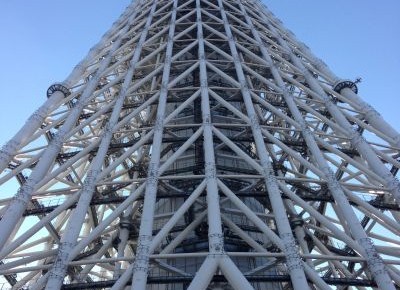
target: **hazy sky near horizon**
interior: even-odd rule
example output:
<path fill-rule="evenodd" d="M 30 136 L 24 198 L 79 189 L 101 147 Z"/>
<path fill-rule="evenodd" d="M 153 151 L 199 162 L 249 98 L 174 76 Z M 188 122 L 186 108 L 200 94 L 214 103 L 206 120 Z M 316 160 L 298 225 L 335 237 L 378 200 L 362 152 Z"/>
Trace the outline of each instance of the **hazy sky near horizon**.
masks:
<path fill-rule="evenodd" d="M 43 0 L 28 1 L 24 0 L 2 0 L 0 4 L 0 62 L 2 68 L 0 74 L 0 145 L 4 144 L 24 123 L 31 113 L 45 101 L 47 88 L 54 82 L 63 81 L 73 68 L 108 29 L 131 1 L 127 0 L 106 1 L 102 0 L 62 0 L 57 1 Z M 354 0 L 319 1 L 315 0 L 294 1 L 290 0 L 264 0 L 264 2 L 276 16 L 282 20 L 285 26 L 294 32 L 298 38 L 308 45 L 316 55 L 324 60 L 339 77 L 354 79 L 361 76 L 363 81 L 359 86 L 360 95 L 377 109 L 396 128 L 400 130 L 399 116 L 400 54 L 400 0 L 381 0 L 377 6 L 376 1 Z"/>

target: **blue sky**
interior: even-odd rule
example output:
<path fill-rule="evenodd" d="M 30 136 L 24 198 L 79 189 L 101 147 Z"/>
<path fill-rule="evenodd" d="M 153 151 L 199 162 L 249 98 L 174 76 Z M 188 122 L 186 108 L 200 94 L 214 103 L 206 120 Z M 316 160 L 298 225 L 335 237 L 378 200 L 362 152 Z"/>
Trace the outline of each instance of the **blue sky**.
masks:
<path fill-rule="evenodd" d="M 42 0 L 29 1 L 23 0 L 1 0 L 0 5 L 0 62 L 1 66 L 0 79 L 0 125 L 0 144 L 4 144 L 23 124 L 29 116 L 45 99 L 45 93 L 50 84 L 64 79 L 75 65 L 100 38 L 130 2 L 130 0 L 67 0 L 58 1 Z M 275 15 L 304 42 L 310 47 L 317 56 L 323 59 L 338 76 L 353 79 L 359 76 L 364 80 L 359 86 L 361 96 L 378 109 L 395 128 L 400 130 L 399 115 L 400 55 L 400 0 L 381 0 L 377 6 L 376 1 L 352 0 L 319 1 L 315 0 L 264 0 L 266 4 Z"/>

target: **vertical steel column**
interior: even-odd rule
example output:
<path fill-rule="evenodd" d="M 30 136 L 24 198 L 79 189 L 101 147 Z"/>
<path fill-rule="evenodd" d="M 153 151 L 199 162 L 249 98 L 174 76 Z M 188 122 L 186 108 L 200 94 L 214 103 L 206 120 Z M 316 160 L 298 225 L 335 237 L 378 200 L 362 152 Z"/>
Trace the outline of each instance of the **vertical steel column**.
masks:
<path fill-rule="evenodd" d="M 312 155 L 318 166 L 324 174 L 330 191 L 336 201 L 340 206 L 337 207 L 344 217 L 355 239 L 359 242 L 362 247 L 369 266 L 377 282 L 381 289 L 395 289 L 388 275 L 382 260 L 358 220 L 358 219 L 334 174 L 327 163 L 314 138 L 314 135 L 308 127 L 301 113 L 295 103 L 293 97 L 286 88 L 285 84 L 271 58 L 268 49 L 263 42 L 258 32 L 255 28 L 243 5 L 240 3 L 241 10 L 251 30 L 254 37 L 258 44 L 264 59 L 270 66 L 271 72 L 278 86 L 283 91 L 283 96 L 292 115 L 298 123 L 309 150 L 311 151 Z M 367 239 L 370 243 L 366 243 Z"/>
<path fill-rule="evenodd" d="M 70 257 L 73 258 L 78 254 L 95 239 L 101 235 L 101 234 L 111 222 L 115 221 L 120 215 L 124 209 L 137 200 L 138 197 L 141 196 L 145 188 L 145 182 L 132 191 L 131 195 L 94 229 L 92 231 L 88 236 L 81 240 L 71 252 Z M 159 168 L 159 174 L 162 174 L 176 159 L 178 157 L 199 137 L 203 130 L 198 130 L 168 159 Z M 166 124 L 180 112 L 198 96 L 197 92 L 184 102 L 173 112 L 169 116 L 164 119 Z M 124 286 L 129 279 L 133 264 L 125 272 L 118 281 L 113 289 L 119 289 L 120 285 Z M 141 140 L 132 147 L 130 149 L 131 152 L 127 151 L 128 155 L 142 147 L 152 134 L 152 130 L 150 132 L 143 136 Z M 100 180 L 108 174 L 108 169 L 102 171 L 99 177 Z M 153 95 L 158 97 L 158 94 Z M 153 98 L 152 96 L 149 100 Z"/>
<path fill-rule="evenodd" d="M 289 108 L 295 119 L 299 124 L 308 147 L 312 153 L 315 160 L 320 168 L 323 172 L 327 181 L 329 190 L 334 197 L 339 206 L 337 207 L 345 218 L 352 234 L 354 237 L 362 247 L 370 269 L 380 288 L 385 289 L 394 289 L 394 286 L 386 270 L 382 260 L 375 248 L 371 240 L 367 235 L 359 222 L 338 181 L 336 180 L 335 175 L 329 167 L 316 143 L 312 133 L 306 124 L 300 112 L 295 103 L 292 95 L 287 90 L 279 72 L 273 64 L 272 60 L 269 55 L 268 51 L 251 22 L 249 24 L 256 39 L 258 41 L 264 57 L 267 62 L 271 65 L 271 71 L 278 86 L 282 89 L 285 100 Z M 280 39 L 281 46 L 285 40 Z M 247 16 L 247 21 L 251 20 Z M 276 30 L 272 32 L 276 34 Z"/>
<path fill-rule="evenodd" d="M 269 155 L 266 149 L 258 119 L 245 78 L 238 53 L 224 8 L 222 0 L 218 0 L 218 4 L 221 11 L 221 14 L 229 44 L 242 94 L 246 109 L 251 123 L 251 127 L 257 150 L 263 170 L 265 182 L 275 217 L 275 221 L 281 238 L 284 245 L 287 266 L 292 282 L 293 288 L 299 290 L 310 289 L 305 274 L 303 266 L 290 225 L 275 176 L 268 157 Z"/>
<path fill-rule="evenodd" d="M 203 148 L 204 146 L 205 170 L 205 176 L 207 183 L 208 222 L 209 226 L 208 237 L 209 235 L 209 252 L 215 254 L 222 254 L 224 250 L 224 245 L 220 212 L 218 188 L 216 178 L 216 169 L 212 127 L 212 123 L 208 91 L 208 84 L 206 62 L 206 57 L 205 53 L 203 32 L 201 10 L 201 4 L 200 0 L 196 0 L 196 6 L 197 38 L 199 42 L 198 47 L 198 56 L 200 75 L 201 104 L 202 118 L 204 130 L 203 134 L 204 138 Z"/>
<path fill-rule="evenodd" d="M 148 28 L 151 23 L 151 16 L 149 19 L 139 41 L 138 46 L 134 53 L 128 70 L 120 91 L 113 108 L 109 121 L 104 129 L 98 151 L 89 168 L 82 188 L 79 193 L 80 197 L 71 217 L 69 220 L 58 249 L 58 254 L 52 268 L 49 272 L 49 276 L 46 288 L 48 290 L 61 288 L 67 270 L 71 252 L 77 242 L 78 237 L 94 192 L 96 184 L 99 180 L 98 176 L 101 171 L 102 166 L 114 133 L 128 89 L 131 84 L 141 52 L 142 45 L 146 39 Z M 129 30 L 129 24 L 121 31 L 123 35 Z M 135 17 L 134 13 L 127 23 L 131 24 Z"/>
<path fill-rule="evenodd" d="M 235 289 L 246 289 L 251 290 L 253 288 L 243 275 L 224 252 L 224 239 L 222 231 L 222 225 L 217 180 L 214 148 L 210 107 L 208 89 L 208 85 L 206 61 L 201 13 L 201 4 L 200 0 L 196 0 L 197 36 L 199 42 L 198 53 L 200 69 L 201 104 L 203 125 L 204 129 L 204 140 L 205 176 L 207 184 L 207 208 L 209 231 L 208 229 L 209 247 L 209 254 L 197 273 L 188 290 L 206 289 L 212 278 L 218 266 L 225 269 L 229 267 L 236 274 L 234 278 L 228 274 L 227 278 L 231 285 Z"/>
<path fill-rule="evenodd" d="M 140 226 L 136 255 L 133 267 L 132 290 L 145 290 L 149 266 L 150 247 L 152 239 L 152 234 L 154 219 L 154 213 L 156 201 L 159 174 L 160 158 L 164 126 L 164 122 L 166 106 L 168 94 L 168 87 L 171 64 L 172 51 L 173 49 L 177 8 L 177 0 L 173 0 L 173 5 L 164 62 L 165 62 L 162 79 L 160 95 L 155 123 L 151 157 L 148 172 L 144 197 L 143 210 Z M 153 13 L 158 1 L 154 1 L 152 12 Z"/>
<path fill-rule="evenodd" d="M 208 90 L 207 70 L 206 66 L 202 20 L 201 4 L 200 0 L 196 0 L 196 19 L 198 47 L 198 58 L 200 74 L 201 106 L 203 126 L 203 133 L 204 141 L 203 141 L 205 165 L 205 174 L 207 194 L 207 210 L 208 222 L 209 252 L 213 254 L 208 256 L 201 266 L 195 277 L 188 288 L 190 290 L 199 289 L 206 289 L 210 282 L 217 268 L 219 256 L 224 255 L 224 242 L 222 230 L 222 224 L 220 214 L 220 210 L 218 188 L 216 180 L 216 170 L 211 117 Z"/>
<path fill-rule="evenodd" d="M 44 104 L 32 114 L 22 128 L 18 131 L 16 135 L 3 146 L 0 151 L 0 173 L 5 169 L 18 150 L 31 135 L 34 132 L 42 125 L 44 120 L 49 114 L 53 110 L 59 105 L 61 101 L 66 95 L 60 91 L 55 91 L 44 103 Z M 134 1 L 127 7 L 125 12 L 120 17 L 113 25 L 108 32 L 104 34 L 99 43 L 92 47 L 86 57 L 82 60 L 75 67 L 68 77 L 61 83 L 67 88 L 71 87 L 81 76 L 86 68 L 86 65 L 93 60 L 94 56 L 97 55 L 107 42 L 111 36 L 115 36 L 118 31 L 117 28 L 133 11 L 137 11 L 138 2 Z"/>

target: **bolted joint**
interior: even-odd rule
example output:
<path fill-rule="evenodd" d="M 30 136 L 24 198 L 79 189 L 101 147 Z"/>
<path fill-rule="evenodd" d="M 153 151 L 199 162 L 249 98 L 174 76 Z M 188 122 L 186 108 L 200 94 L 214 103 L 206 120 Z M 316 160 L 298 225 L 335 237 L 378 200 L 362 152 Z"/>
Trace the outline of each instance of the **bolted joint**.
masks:
<path fill-rule="evenodd" d="M 70 95 L 71 93 L 69 89 L 65 86 L 64 85 L 59 83 L 55 83 L 48 88 L 47 93 L 47 98 L 49 98 L 57 91 L 58 91 L 64 94 L 64 97 L 66 97 Z"/>
<path fill-rule="evenodd" d="M 120 88 L 119 95 L 125 97 L 127 93 L 127 88 L 123 86 Z M 130 65 L 129 63 L 128 66 Z"/>
<path fill-rule="evenodd" d="M 128 229 L 128 231 L 131 227 L 131 223 L 129 218 L 127 217 L 121 217 L 120 220 L 119 225 L 121 229 Z"/>
<path fill-rule="evenodd" d="M 217 176 L 216 170 L 216 166 L 215 163 L 211 162 L 206 162 L 205 165 L 205 176 L 206 180 L 215 179 Z"/>
<path fill-rule="evenodd" d="M 297 269 L 303 270 L 303 267 L 301 258 L 299 253 L 297 249 L 296 243 L 291 233 L 281 234 L 281 236 L 284 248 L 284 252 L 286 257 L 286 261 L 287 269 L 290 271 L 295 270 L 299 270 Z"/>
<path fill-rule="evenodd" d="M 355 82 L 354 82 L 350 80 L 340 80 L 333 85 L 333 90 L 338 93 L 341 93 L 342 90 L 346 88 L 347 88 L 351 89 L 356 95 L 358 92 L 358 88 Z"/>
<path fill-rule="evenodd" d="M 224 239 L 223 234 L 215 233 L 214 234 L 210 234 L 208 235 L 210 243 L 210 252 L 213 254 L 223 254 L 225 253 L 224 248 Z"/>
<path fill-rule="evenodd" d="M 164 118 L 162 117 L 157 117 L 154 123 L 154 129 L 155 131 L 159 131 L 163 130 L 164 124 Z"/>
<path fill-rule="evenodd" d="M 304 224 L 304 220 L 299 216 L 295 216 L 297 217 L 293 217 L 290 221 L 290 224 L 293 229 L 295 229 L 297 227 L 302 227 Z"/>
<path fill-rule="evenodd" d="M 150 246 L 152 239 L 152 237 L 148 235 L 141 235 L 140 237 L 139 235 L 137 250 L 134 265 L 134 272 L 148 272 L 150 250 Z"/>
<path fill-rule="evenodd" d="M 19 189 L 15 195 L 12 200 L 13 200 L 14 203 L 22 205 L 25 207 L 26 207 L 29 201 L 30 196 L 34 189 L 34 183 L 29 180 L 21 187 Z"/>
<path fill-rule="evenodd" d="M 211 114 L 210 116 L 210 114 L 203 114 L 202 119 L 203 117 L 203 126 L 212 126 Z"/>
<path fill-rule="evenodd" d="M 101 171 L 102 170 L 98 170 L 92 169 L 88 171 L 85 178 L 84 183 L 89 184 L 93 184 L 95 183 L 97 178 Z"/>
<path fill-rule="evenodd" d="M 7 163 L 8 162 L 8 158 L 11 158 L 17 149 L 20 143 L 13 140 L 11 140 L 5 144 L 0 150 L 0 161 L 2 158 L 6 158 L 4 159 Z"/>
<path fill-rule="evenodd" d="M 159 172 L 158 173 L 159 164 L 153 162 L 149 164 L 149 167 L 147 179 L 146 184 L 147 182 L 147 186 L 156 186 L 158 182 Z"/>
<path fill-rule="evenodd" d="M 107 136 L 111 137 L 113 133 L 113 126 L 114 128 L 113 124 L 107 123 L 104 128 L 103 131 L 103 138 L 107 137 Z"/>
<path fill-rule="evenodd" d="M 363 238 L 358 240 L 359 244 L 364 248 L 366 257 L 368 261 L 368 266 L 370 270 L 375 276 L 381 274 L 387 274 L 387 271 L 382 258 L 377 251 L 371 239 L 369 238 Z"/>

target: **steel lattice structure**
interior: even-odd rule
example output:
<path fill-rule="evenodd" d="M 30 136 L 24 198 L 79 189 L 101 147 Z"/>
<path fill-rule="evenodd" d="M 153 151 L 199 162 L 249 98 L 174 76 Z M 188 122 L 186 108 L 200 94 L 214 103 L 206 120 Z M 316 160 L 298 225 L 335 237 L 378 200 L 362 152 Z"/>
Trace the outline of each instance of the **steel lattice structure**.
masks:
<path fill-rule="evenodd" d="M 400 188 L 398 179 L 400 136 L 375 110 L 358 96 L 356 82 L 340 79 L 257 0 L 135 0 L 64 81 L 49 88 L 48 98 L 10 142 L 3 146 L 0 157 L 0 214 L 0 273 L 5 289 L 97 289 L 122 289 L 131 284 L 133 289 L 365 289 L 376 287 L 389 290 L 400 286 L 400 206 Z M 20 188 L 13 198 L 10 193 L 18 184 Z"/>

